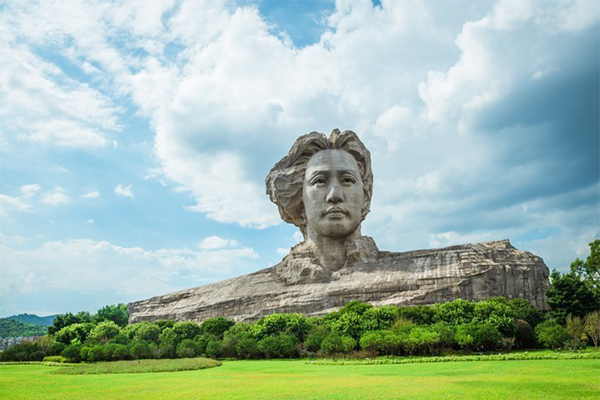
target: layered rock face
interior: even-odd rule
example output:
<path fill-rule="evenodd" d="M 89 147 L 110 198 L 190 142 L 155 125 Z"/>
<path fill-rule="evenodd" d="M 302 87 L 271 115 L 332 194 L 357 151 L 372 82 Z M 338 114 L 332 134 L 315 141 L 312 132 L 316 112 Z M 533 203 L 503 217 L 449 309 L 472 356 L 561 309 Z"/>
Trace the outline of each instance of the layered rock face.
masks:
<path fill-rule="evenodd" d="M 130 323 L 168 319 L 200 322 L 213 317 L 225 317 L 238 321 L 251 322 L 273 313 L 302 313 L 309 316 L 316 316 L 337 310 L 350 300 L 358 300 L 376 305 L 424 305 L 449 301 L 459 298 L 470 300 L 483 300 L 498 296 L 509 298 L 524 298 L 543 309 L 547 309 L 544 292 L 549 288 L 549 271 L 541 258 L 531 253 L 515 249 L 508 240 L 455 246 L 440 249 L 422 250 L 399 253 L 379 252 L 377 259 L 354 263 L 336 272 L 332 276 L 314 281 L 294 278 L 282 271 L 282 267 L 288 260 L 284 259 L 280 264 L 254 273 L 199 287 L 135 302 L 129 304 Z"/>

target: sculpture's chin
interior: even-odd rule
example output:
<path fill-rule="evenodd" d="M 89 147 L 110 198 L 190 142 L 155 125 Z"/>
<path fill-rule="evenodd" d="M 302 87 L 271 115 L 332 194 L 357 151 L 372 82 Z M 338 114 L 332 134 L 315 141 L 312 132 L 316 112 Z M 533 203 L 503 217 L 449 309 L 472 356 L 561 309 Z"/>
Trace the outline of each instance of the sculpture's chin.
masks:
<path fill-rule="evenodd" d="M 317 232 L 321 236 L 325 237 L 338 238 L 342 238 L 347 237 L 353 234 L 358 228 L 359 224 L 347 221 L 341 220 L 331 220 L 321 225 Z"/>

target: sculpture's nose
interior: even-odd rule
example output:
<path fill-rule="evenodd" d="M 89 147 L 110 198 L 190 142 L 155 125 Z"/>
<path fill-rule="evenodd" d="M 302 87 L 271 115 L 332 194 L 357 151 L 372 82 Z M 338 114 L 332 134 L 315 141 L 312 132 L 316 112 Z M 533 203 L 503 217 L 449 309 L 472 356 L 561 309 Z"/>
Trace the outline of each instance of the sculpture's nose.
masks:
<path fill-rule="evenodd" d="M 343 195 L 341 187 L 337 179 L 333 179 L 330 184 L 328 190 L 327 197 L 326 199 L 327 203 L 334 203 L 342 202 L 343 200 Z"/>

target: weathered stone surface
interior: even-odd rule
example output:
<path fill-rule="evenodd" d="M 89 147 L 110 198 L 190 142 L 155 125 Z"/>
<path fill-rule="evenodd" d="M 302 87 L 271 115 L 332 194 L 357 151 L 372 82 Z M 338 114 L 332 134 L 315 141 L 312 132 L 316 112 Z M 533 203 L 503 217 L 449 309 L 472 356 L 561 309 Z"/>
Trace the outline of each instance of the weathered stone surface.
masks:
<path fill-rule="evenodd" d="M 526 298 L 542 309 L 546 308 L 544 292 L 549 288 L 548 269 L 541 258 L 528 252 L 515 249 L 508 240 L 455 246 L 440 249 L 411 251 L 402 253 L 379 252 L 377 257 L 348 264 L 343 268 L 328 275 L 323 272 L 306 271 L 306 274 L 322 274 L 302 284 L 302 273 L 282 273 L 290 270 L 282 267 L 294 255 L 294 250 L 278 265 L 247 275 L 199 287 L 135 302 L 129 304 L 130 323 L 165 319 L 202 321 L 212 317 L 221 316 L 240 321 L 253 321 L 271 313 L 282 312 L 296 312 L 308 315 L 319 315 L 336 310 L 351 300 L 361 300 L 377 305 L 393 304 L 398 305 L 430 304 L 452 300 L 457 298 L 481 300 L 497 296 Z M 366 243 L 368 254 L 374 250 Z"/>
<path fill-rule="evenodd" d="M 549 286 L 548 269 L 540 258 L 530 253 L 515 249 L 506 241 L 456 246 L 443 249 L 414 251 L 403 253 L 380 252 L 372 238 L 361 235 L 361 223 L 369 211 L 372 196 L 373 180 L 369 152 L 353 131 L 340 132 L 336 128 L 328 138 L 322 133 L 312 132 L 297 139 L 287 155 L 274 165 L 266 180 L 267 194 L 278 207 L 282 219 L 297 226 L 303 234 L 304 241 L 291 249 L 290 253 L 276 266 L 247 275 L 129 304 L 130 322 L 165 319 L 202 321 L 217 316 L 232 318 L 238 321 L 252 321 L 276 312 L 296 312 L 308 315 L 319 315 L 333 311 L 352 300 L 368 301 L 376 305 L 432 304 L 458 298 L 480 300 L 497 296 L 526 298 L 542 309 L 546 307 L 544 293 Z"/>

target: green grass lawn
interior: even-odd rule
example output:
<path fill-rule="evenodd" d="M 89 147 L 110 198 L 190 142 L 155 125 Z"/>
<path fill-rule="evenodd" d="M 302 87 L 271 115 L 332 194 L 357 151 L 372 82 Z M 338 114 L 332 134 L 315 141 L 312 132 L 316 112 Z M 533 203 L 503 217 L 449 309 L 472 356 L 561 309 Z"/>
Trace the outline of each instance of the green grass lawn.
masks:
<path fill-rule="evenodd" d="M 0 399 L 127 399 L 160 400 L 183 399 L 239 400 L 336 399 L 342 400 L 363 399 L 461 399 L 508 400 L 527 399 L 600 399 L 600 359 L 586 360 L 541 360 L 453 362 L 388 365 L 348 365 L 344 366 L 307 364 L 304 360 L 280 361 L 224 361 L 221 367 L 193 371 L 173 372 L 90 375 L 60 375 L 52 373 L 57 367 L 38 365 L 0 365 Z"/>

